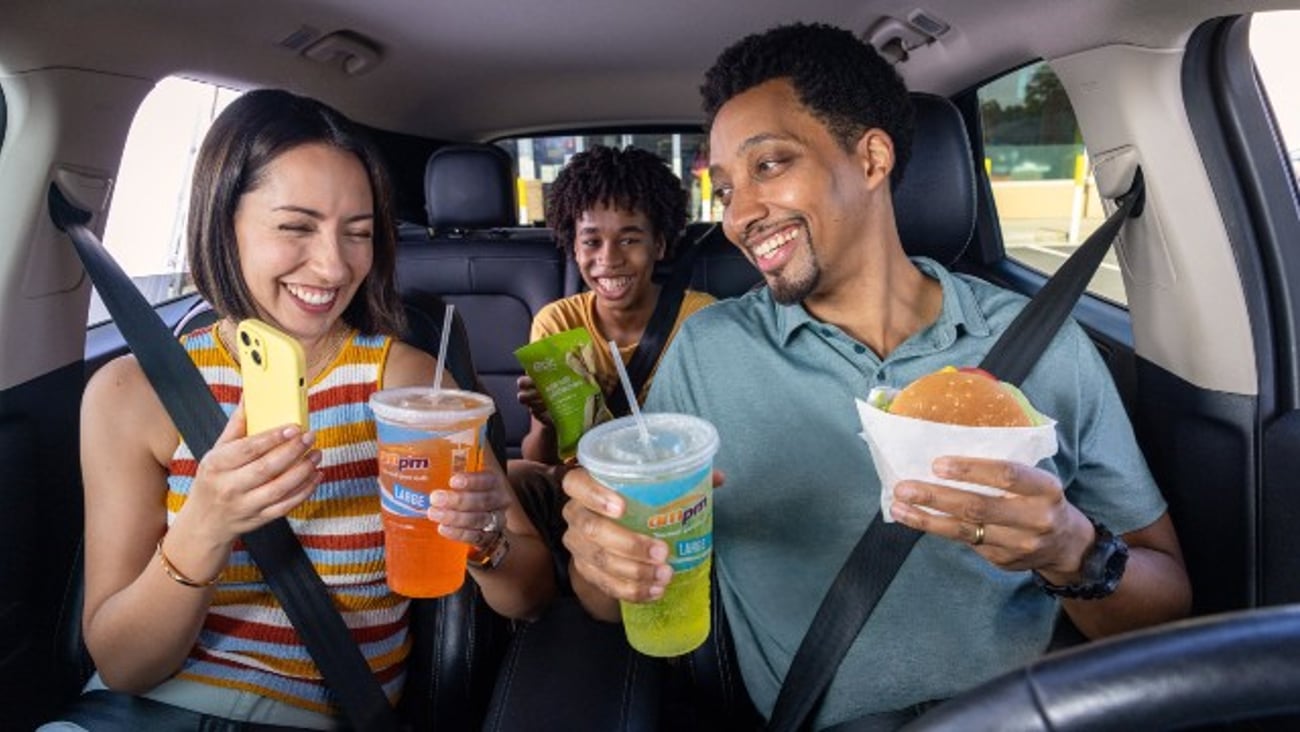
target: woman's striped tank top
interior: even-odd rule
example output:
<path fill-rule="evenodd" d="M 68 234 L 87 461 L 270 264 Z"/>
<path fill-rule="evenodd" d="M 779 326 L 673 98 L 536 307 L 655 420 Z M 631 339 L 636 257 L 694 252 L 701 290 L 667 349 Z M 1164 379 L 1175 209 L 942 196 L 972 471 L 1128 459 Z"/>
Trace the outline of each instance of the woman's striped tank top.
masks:
<path fill-rule="evenodd" d="M 323 478 L 312 497 L 289 513 L 288 519 L 346 621 L 363 654 L 391 701 L 402 689 L 408 652 L 408 600 L 391 592 L 386 585 L 377 473 L 376 429 L 366 401 L 379 385 L 391 338 L 355 334 L 308 388 L 309 428 L 316 433 L 314 447 L 321 449 Z M 325 687 L 301 640 L 240 541 L 236 543 L 195 646 L 177 676 L 217 686 L 247 690 L 318 712 L 339 714 L 332 692 Z M 215 325 L 185 337 L 182 342 L 227 415 L 233 412 L 241 397 L 242 383 L 237 364 L 216 334 Z M 169 526 L 188 497 L 198 465 L 183 441 L 171 458 L 167 506 Z"/>

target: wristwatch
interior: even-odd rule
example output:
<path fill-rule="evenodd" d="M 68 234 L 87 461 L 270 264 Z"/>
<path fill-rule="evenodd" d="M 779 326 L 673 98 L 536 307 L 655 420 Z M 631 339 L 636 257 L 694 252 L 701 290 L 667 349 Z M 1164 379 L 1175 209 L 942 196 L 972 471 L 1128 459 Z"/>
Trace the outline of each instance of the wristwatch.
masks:
<path fill-rule="evenodd" d="M 1079 582 L 1067 585 L 1056 585 L 1049 582 L 1037 572 L 1033 572 L 1034 582 L 1047 594 L 1055 597 L 1074 599 L 1100 599 L 1108 596 L 1116 590 L 1123 575 L 1129 555 L 1128 546 L 1121 537 L 1115 535 L 1101 523 L 1089 518 L 1095 530 L 1096 540 L 1082 558 L 1080 570 L 1081 578 Z"/>
<path fill-rule="evenodd" d="M 474 546 L 469 553 L 467 560 L 470 567 L 485 570 L 494 569 L 500 565 L 509 551 L 510 545 L 504 531 L 499 531 L 486 546 Z"/>

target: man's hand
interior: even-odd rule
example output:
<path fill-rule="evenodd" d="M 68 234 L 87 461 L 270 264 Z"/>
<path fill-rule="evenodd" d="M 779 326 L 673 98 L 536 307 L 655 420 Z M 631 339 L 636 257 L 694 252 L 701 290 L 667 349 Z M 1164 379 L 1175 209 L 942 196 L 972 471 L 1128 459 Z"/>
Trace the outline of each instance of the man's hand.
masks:
<path fill-rule="evenodd" d="M 617 523 L 626 508 L 623 498 L 598 482 L 583 468 L 568 471 L 563 480 L 564 490 L 571 500 L 566 503 L 563 512 L 567 527 L 562 540 L 573 556 L 573 567 L 585 582 L 609 599 L 636 602 L 647 602 L 661 598 L 673 572 L 667 563 L 668 547 L 665 542 L 633 532 Z M 580 593 L 589 611 L 600 617 L 610 617 L 608 604 L 598 608 L 589 605 L 596 600 Z"/>
<path fill-rule="evenodd" d="M 1036 570 L 1054 584 L 1070 584 L 1077 581 L 1083 556 L 1095 540 L 1095 532 L 1087 517 L 1066 500 L 1060 483 L 1050 472 L 1014 462 L 949 456 L 937 459 L 932 467 L 937 477 L 989 486 L 1005 492 L 1002 496 L 987 496 L 929 482 L 907 480 L 896 485 L 891 513 L 898 522 L 922 531 L 969 544 L 990 562 L 1005 570 Z M 935 515 L 919 509 L 929 508 L 948 515 Z"/>
<path fill-rule="evenodd" d="M 1082 558 L 1097 539 L 1091 521 L 1065 499 L 1059 480 L 1046 471 L 1013 462 L 943 456 L 934 462 L 934 474 L 941 478 L 985 485 L 1007 492 L 1001 496 L 985 496 L 924 481 L 899 482 L 891 512 L 895 519 L 913 528 L 972 545 L 975 551 L 998 567 L 1008 570 L 1035 570 L 1053 585 L 1070 585 L 1079 583 Z M 1122 535 L 1131 550 L 1123 578 L 1115 593 L 1099 600 L 1063 599 L 1062 607 L 1087 638 L 1098 638 L 1187 616 L 1191 603 L 1191 590 L 1172 523 L 1166 512 L 1150 525 Z M 920 508 L 935 509 L 948 515 L 933 515 Z"/>

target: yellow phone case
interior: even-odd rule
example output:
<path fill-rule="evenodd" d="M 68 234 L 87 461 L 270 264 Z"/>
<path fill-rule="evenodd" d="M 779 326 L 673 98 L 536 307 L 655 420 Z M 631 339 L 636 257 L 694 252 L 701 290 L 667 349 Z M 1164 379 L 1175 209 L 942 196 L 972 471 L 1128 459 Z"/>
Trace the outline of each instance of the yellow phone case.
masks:
<path fill-rule="evenodd" d="M 247 424 L 247 434 L 251 435 L 289 424 L 296 424 L 305 430 L 308 426 L 308 418 L 305 376 L 305 357 L 301 345 L 293 338 L 257 319 L 245 319 L 237 327 L 237 340 L 243 385 L 243 399 Z"/>

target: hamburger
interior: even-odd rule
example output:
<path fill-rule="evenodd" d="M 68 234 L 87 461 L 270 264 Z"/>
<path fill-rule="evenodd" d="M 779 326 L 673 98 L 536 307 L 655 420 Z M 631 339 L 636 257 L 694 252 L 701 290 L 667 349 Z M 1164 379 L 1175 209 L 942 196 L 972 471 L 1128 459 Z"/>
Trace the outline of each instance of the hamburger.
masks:
<path fill-rule="evenodd" d="M 1015 386 L 1001 381 L 980 368 L 955 368 L 950 366 L 917 379 L 893 395 L 892 399 L 877 406 L 894 415 L 948 424 L 976 427 L 1030 427 L 1045 423 L 1046 419 L 1032 407 L 1022 392 Z"/>

